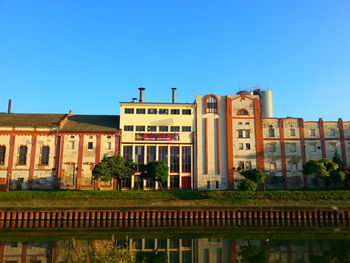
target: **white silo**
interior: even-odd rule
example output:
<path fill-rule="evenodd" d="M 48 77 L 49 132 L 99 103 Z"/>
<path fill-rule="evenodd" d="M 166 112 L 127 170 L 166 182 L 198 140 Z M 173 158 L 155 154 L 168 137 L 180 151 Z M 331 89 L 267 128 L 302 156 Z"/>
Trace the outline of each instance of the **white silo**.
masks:
<path fill-rule="evenodd" d="M 273 110 L 272 95 L 272 91 L 268 90 L 264 91 L 260 91 L 260 95 L 261 113 L 261 117 L 264 118 L 272 118 L 273 116 Z"/>

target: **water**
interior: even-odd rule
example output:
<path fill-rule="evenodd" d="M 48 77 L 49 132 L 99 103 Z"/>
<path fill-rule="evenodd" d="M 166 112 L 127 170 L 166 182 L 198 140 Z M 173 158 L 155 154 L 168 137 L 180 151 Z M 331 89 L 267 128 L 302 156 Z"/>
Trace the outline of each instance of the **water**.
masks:
<path fill-rule="evenodd" d="M 285 262 L 290 263 L 343 263 L 350 262 L 350 228 L 348 224 L 302 223 L 295 225 L 286 222 L 277 224 L 262 224 L 258 222 L 247 222 L 243 221 L 230 224 L 201 224 L 195 222 L 174 227 L 171 223 L 163 227 L 155 226 L 151 224 L 110 226 L 90 227 L 76 227 L 72 224 L 54 228 L 42 227 L 19 228 L 4 227 L 0 229 L 0 262 L 12 263 L 79 262 L 99 262 L 190 263 L 194 262 L 203 263 L 245 262 L 260 263 L 270 262 L 275 263 Z"/>

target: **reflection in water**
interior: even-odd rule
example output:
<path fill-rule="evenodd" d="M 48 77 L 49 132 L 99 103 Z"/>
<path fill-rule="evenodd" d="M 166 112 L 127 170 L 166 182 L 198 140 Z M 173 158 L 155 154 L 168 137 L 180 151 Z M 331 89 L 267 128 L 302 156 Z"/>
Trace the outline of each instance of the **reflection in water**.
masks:
<path fill-rule="evenodd" d="M 226 262 L 255 263 L 277 263 L 281 262 L 300 263 L 321 263 L 350 262 L 350 239 L 336 239 L 333 235 L 331 239 L 303 239 L 291 236 L 291 240 L 271 239 L 239 239 L 233 240 L 203 237 L 190 239 L 188 234 L 174 238 L 143 238 L 139 232 L 136 238 L 125 236 L 116 238 L 112 235 L 107 239 L 85 240 L 82 235 L 57 241 L 40 241 L 36 242 L 0 241 L 0 262 L 9 263 L 20 263 L 24 262 L 31 263 L 60 262 L 82 263 L 87 262 L 120 262 L 127 263 L 131 262 L 158 263 L 188 263 L 192 262 L 205 263 L 222 263 Z"/>

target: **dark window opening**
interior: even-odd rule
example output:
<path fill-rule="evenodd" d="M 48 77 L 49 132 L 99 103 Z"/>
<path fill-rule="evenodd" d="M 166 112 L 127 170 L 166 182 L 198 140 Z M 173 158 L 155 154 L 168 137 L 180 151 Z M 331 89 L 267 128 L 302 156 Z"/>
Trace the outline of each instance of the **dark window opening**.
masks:
<path fill-rule="evenodd" d="M 247 110 L 243 109 L 242 109 L 238 111 L 238 115 L 249 115 Z"/>
<path fill-rule="evenodd" d="M 207 112 L 210 113 L 215 113 L 219 112 L 217 110 L 217 100 L 214 96 L 210 96 L 207 100 Z"/>
<path fill-rule="evenodd" d="M 133 159 L 132 158 L 132 146 L 124 146 L 123 149 L 123 156 L 125 160 Z"/>
<path fill-rule="evenodd" d="M 20 146 L 19 160 L 18 164 L 21 165 L 26 165 L 27 157 L 27 146 Z"/>
<path fill-rule="evenodd" d="M 145 114 L 146 113 L 146 109 L 136 109 L 136 114 Z"/>
<path fill-rule="evenodd" d="M 179 115 L 180 114 L 180 110 L 178 109 L 171 109 L 170 113 L 171 111 L 171 114 L 175 115 Z"/>
<path fill-rule="evenodd" d="M 183 146 L 182 149 L 182 172 L 191 172 L 191 147 L 189 146 Z"/>
<path fill-rule="evenodd" d="M 132 108 L 125 108 L 125 112 L 124 110 L 125 114 L 134 114 L 134 109 Z"/>
<path fill-rule="evenodd" d="M 6 147 L 7 146 L 0 146 L 0 165 L 4 165 L 5 163 Z"/>
<path fill-rule="evenodd" d="M 93 142 L 88 142 L 88 149 L 91 150 L 93 149 Z"/>
<path fill-rule="evenodd" d="M 174 146 L 170 147 L 170 172 L 179 172 L 179 147 L 177 146 Z"/>
<path fill-rule="evenodd" d="M 49 163 L 49 157 L 50 147 L 48 146 L 43 146 L 42 148 L 41 161 L 41 165 L 48 165 Z"/>

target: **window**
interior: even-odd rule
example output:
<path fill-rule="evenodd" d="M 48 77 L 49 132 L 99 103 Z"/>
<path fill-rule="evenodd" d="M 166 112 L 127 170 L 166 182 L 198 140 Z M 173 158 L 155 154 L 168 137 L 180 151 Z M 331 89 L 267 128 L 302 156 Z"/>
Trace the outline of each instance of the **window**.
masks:
<path fill-rule="evenodd" d="M 216 189 L 219 189 L 219 181 L 215 181 Z"/>
<path fill-rule="evenodd" d="M 93 149 L 93 142 L 88 142 L 88 149 L 91 150 Z"/>
<path fill-rule="evenodd" d="M 169 112 L 169 110 L 167 109 L 159 109 L 159 114 L 168 114 Z"/>
<path fill-rule="evenodd" d="M 238 125 L 242 125 L 243 123 L 242 122 L 238 122 Z"/>
<path fill-rule="evenodd" d="M 191 115 L 191 109 L 183 109 L 182 111 L 182 115 Z"/>
<path fill-rule="evenodd" d="M 135 175 L 134 178 L 134 188 L 137 189 L 142 189 L 143 187 L 143 179 L 139 176 Z"/>
<path fill-rule="evenodd" d="M 238 130 L 238 138 L 243 138 L 243 130 Z"/>
<path fill-rule="evenodd" d="M 130 177 L 128 178 L 121 178 L 121 187 L 124 188 L 131 188 L 131 179 Z"/>
<path fill-rule="evenodd" d="M 207 99 L 207 112 L 210 113 L 218 113 L 217 106 L 217 101 L 216 97 L 213 96 L 209 96 Z"/>
<path fill-rule="evenodd" d="M 147 163 L 151 162 L 156 160 L 156 146 L 148 146 L 147 149 Z"/>
<path fill-rule="evenodd" d="M 0 165 L 4 165 L 5 163 L 5 162 L 6 146 L 0 146 Z"/>
<path fill-rule="evenodd" d="M 107 142 L 106 144 L 106 148 L 107 150 L 111 150 L 112 148 L 112 143 L 111 142 Z"/>
<path fill-rule="evenodd" d="M 170 113 L 173 115 L 179 115 L 180 113 L 180 109 L 171 109 Z"/>
<path fill-rule="evenodd" d="M 136 126 L 136 131 L 145 131 L 145 126 Z"/>
<path fill-rule="evenodd" d="M 289 132 L 290 137 L 291 136 L 295 136 L 295 129 L 290 129 Z"/>
<path fill-rule="evenodd" d="M 334 153 L 336 150 L 336 143 L 331 143 L 333 142 L 329 143 L 329 147 L 330 151 Z"/>
<path fill-rule="evenodd" d="M 111 139 L 113 137 L 109 135 L 108 134 L 107 139 Z"/>
<path fill-rule="evenodd" d="M 180 131 L 180 127 L 178 126 L 171 126 L 170 128 L 171 132 L 179 132 Z"/>
<path fill-rule="evenodd" d="M 252 169 L 252 166 L 251 161 L 246 161 L 245 164 L 246 169 Z"/>
<path fill-rule="evenodd" d="M 271 162 L 270 165 L 270 171 L 273 172 L 277 171 L 277 166 L 276 162 Z"/>
<path fill-rule="evenodd" d="M 269 128 L 269 132 L 267 133 L 269 133 L 269 137 L 275 137 L 275 132 L 274 128 Z"/>
<path fill-rule="evenodd" d="M 316 152 L 317 150 L 317 143 L 311 143 L 309 144 L 310 146 L 310 151 L 312 152 Z"/>
<path fill-rule="evenodd" d="M 182 126 L 182 132 L 191 132 L 191 126 Z"/>
<path fill-rule="evenodd" d="M 297 163 L 293 162 L 292 164 L 291 162 L 291 171 L 292 173 L 296 173 L 298 170 L 298 168 Z"/>
<path fill-rule="evenodd" d="M 144 146 L 135 146 L 135 161 L 137 164 L 137 171 L 140 171 L 141 164 L 145 163 L 144 162 Z"/>
<path fill-rule="evenodd" d="M 309 132 L 310 137 L 311 136 L 315 136 L 316 134 L 315 129 L 310 129 Z"/>
<path fill-rule="evenodd" d="M 250 143 L 246 143 L 246 150 L 250 150 L 251 148 L 251 147 Z"/>
<path fill-rule="evenodd" d="M 20 146 L 19 153 L 19 160 L 18 164 L 21 165 L 26 165 L 27 157 L 27 146 Z"/>
<path fill-rule="evenodd" d="M 238 115 L 249 115 L 247 110 L 245 109 L 240 109 L 237 114 Z"/>
<path fill-rule="evenodd" d="M 168 132 L 168 126 L 159 126 L 159 131 L 162 132 Z"/>
<path fill-rule="evenodd" d="M 296 152 L 296 143 L 289 143 L 290 152 Z"/>
<path fill-rule="evenodd" d="M 245 169 L 245 166 L 244 161 L 239 161 L 238 163 L 238 167 L 243 168 L 241 169 Z"/>
<path fill-rule="evenodd" d="M 170 172 L 179 172 L 179 147 L 177 146 L 171 146 L 170 149 Z"/>
<path fill-rule="evenodd" d="M 134 109 L 132 108 L 125 108 L 125 112 L 124 110 L 125 114 L 134 114 Z"/>
<path fill-rule="evenodd" d="M 329 132 L 329 136 L 335 136 L 335 129 L 330 129 Z"/>
<path fill-rule="evenodd" d="M 251 131 L 247 130 L 245 132 L 245 138 L 250 138 L 250 132 Z"/>
<path fill-rule="evenodd" d="M 207 181 L 207 189 L 210 189 L 210 181 Z"/>
<path fill-rule="evenodd" d="M 74 150 L 75 146 L 75 142 L 73 141 L 69 141 L 68 144 L 68 149 Z"/>
<path fill-rule="evenodd" d="M 245 125 L 249 125 L 250 123 L 249 122 L 245 122 Z"/>
<path fill-rule="evenodd" d="M 148 110 L 148 114 L 157 114 L 157 109 L 153 108 L 149 109 Z"/>
<path fill-rule="evenodd" d="M 69 137 L 72 139 L 74 139 L 76 137 L 73 135 Z"/>
<path fill-rule="evenodd" d="M 270 143 L 270 147 L 268 148 L 270 148 L 270 152 L 276 152 L 276 143 Z"/>
<path fill-rule="evenodd" d="M 191 172 L 191 147 L 189 146 L 183 146 L 182 149 L 182 172 Z"/>
<path fill-rule="evenodd" d="M 244 144 L 243 143 L 239 143 L 239 150 L 244 150 Z"/>
<path fill-rule="evenodd" d="M 152 132 L 156 132 L 156 126 L 147 126 L 147 131 Z"/>
<path fill-rule="evenodd" d="M 125 126 L 124 127 L 124 131 L 133 131 L 133 126 L 127 125 Z"/>
<path fill-rule="evenodd" d="M 140 108 L 142 109 L 136 109 L 136 114 L 145 114 L 146 113 L 146 109 Z"/>
<path fill-rule="evenodd" d="M 125 160 L 133 159 L 132 158 L 132 146 L 123 146 L 123 156 Z"/>
<path fill-rule="evenodd" d="M 158 160 L 165 161 L 167 164 L 168 162 L 168 147 L 166 146 L 159 146 L 158 151 Z"/>
<path fill-rule="evenodd" d="M 179 175 L 170 175 L 170 187 L 173 188 L 179 188 Z"/>
<path fill-rule="evenodd" d="M 42 165 L 48 165 L 49 163 L 49 159 L 50 147 L 48 146 L 42 146 L 41 154 L 41 158 L 40 163 Z"/>

